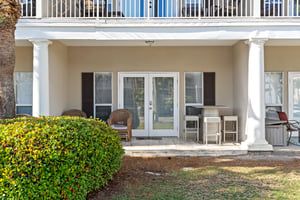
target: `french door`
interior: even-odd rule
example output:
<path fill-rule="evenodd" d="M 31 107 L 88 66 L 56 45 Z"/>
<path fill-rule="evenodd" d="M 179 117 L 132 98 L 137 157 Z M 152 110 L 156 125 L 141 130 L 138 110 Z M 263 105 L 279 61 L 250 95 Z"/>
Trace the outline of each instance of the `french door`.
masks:
<path fill-rule="evenodd" d="M 118 98 L 119 108 L 129 109 L 133 115 L 133 119 L 132 132 L 133 136 L 147 136 L 151 137 L 162 136 L 178 136 L 178 73 L 171 72 L 161 73 L 147 73 L 143 72 L 139 73 L 135 73 L 119 72 L 119 89 Z"/>

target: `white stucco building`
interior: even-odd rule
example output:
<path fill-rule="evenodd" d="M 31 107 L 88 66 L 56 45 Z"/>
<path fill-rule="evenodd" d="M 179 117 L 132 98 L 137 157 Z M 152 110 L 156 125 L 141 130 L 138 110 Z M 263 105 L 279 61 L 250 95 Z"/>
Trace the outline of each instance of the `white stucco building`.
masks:
<path fill-rule="evenodd" d="M 70 109 L 84 110 L 88 115 L 106 119 L 110 111 L 120 108 L 127 108 L 133 111 L 135 118 L 134 136 L 142 136 L 179 137 L 183 135 L 184 117 L 190 106 L 223 105 L 220 109 L 220 115 L 239 115 L 239 140 L 251 150 L 269 151 L 273 149 L 265 139 L 265 108 L 286 111 L 292 119 L 300 118 L 299 110 L 300 72 L 300 35 L 299 2 L 287 0 L 211 0 L 106 0 L 19 0 L 22 4 L 22 17 L 17 25 L 16 34 L 16 78 L 17 112 L 35 115 L 59 116 L 64 111 Z M 205 78 L 216 83 L 212 86 L 205 83 Z"/>

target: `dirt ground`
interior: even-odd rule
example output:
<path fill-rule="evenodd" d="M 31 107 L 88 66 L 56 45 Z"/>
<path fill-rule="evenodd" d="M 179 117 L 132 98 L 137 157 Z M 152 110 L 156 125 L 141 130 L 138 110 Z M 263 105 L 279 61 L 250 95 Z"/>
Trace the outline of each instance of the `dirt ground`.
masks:
<path fill-rule="evenodd" d="M 269 159 L 271 158 L 266 156 L 238 157 L 150 157 L 146 158 L 136 157 L 127 157 L 127 156 L 123 158 L 123 163 L 121 168 L 110 183 L 99 191 L 94 192 L 89 194 L 87 198 L 89 200 L 95 200 L 110 199 L 110 197 L 121 192 L 125 187 L 129 185 L 133 186 L 138 185 L 142 183 L 150 181 L 159 175 L 162 175 L 172 171 L 177 170 L 184 168 L 193 168 L 210 166 L 231 167 L 247 167 L 271 167 L 296 168 L 300 168 L 300 159 L 281 159 L 278 157 L 274 159 Z"/>

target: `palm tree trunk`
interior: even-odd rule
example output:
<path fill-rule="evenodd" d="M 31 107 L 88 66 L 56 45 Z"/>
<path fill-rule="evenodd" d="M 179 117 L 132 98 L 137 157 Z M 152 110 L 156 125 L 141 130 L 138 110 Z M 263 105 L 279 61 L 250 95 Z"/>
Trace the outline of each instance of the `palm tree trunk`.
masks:
<path fill-rule="evenodd" d="M 14 84 L 14 80 L 13 76 L 15 65 L 15 38 L 14 36 L 16 27 L 15 26 L 17 23 L 20 16 L 20 11 L 21 7 L 17 0 L 0 0 L 0 119 L 12 117 L 15 117 L 15 103 Z"/>
<path fill-rule="evenodd" d="M 0 23 L 0 80 L 0 118 L 7 118 L 15 116 L 15 103 L 14 84 L 14 80 L 13 76 L 15 64 L 15 40 L 14 36 L 15 26 L 9 23 Z"/>

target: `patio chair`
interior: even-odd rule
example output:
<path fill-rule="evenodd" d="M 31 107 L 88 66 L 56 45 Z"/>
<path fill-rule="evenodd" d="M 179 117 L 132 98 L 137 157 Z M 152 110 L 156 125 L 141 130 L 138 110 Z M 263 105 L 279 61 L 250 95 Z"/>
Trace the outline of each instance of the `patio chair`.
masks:
<path fill-rule="evenodd" d="M 278 112 L 280 111 L 277 112 L 280 120 L 282 121 L 286 121 L 287 122 L 283 124 L 285 124 L 287 128 L 287 132 L 289 133 L 289 137 L 287 143 L 287 145 L 289 145 L 292 134 L 292 132 L 293 132 L 297 131 L 298 133 L 298 139 L 300 143 L 300 122 L 299 122 L 295 120 L 288 120 L 287 114 L 284 112 Z"/>
<path fill-rule="evenodd" d="M 131 112 L 129 110 L 125 109 L 119 109 L 114 111 L 110 114 L 110 115 L 109 119 L 107 121 L 108 125 L 114 129 L 119 133 L 121 138 L 125 138 L 127 140 L 125 141 L 130 141 L 132 136 L 132 126 L 133 116 Z"/>
<path fill-rule="evenodd" d="M 80 110 L 76 109 L 70 109 L 72 110 L 68 110 L 63 113 L 62 116 L 75 116 L 87 118 L 87 117 L 86 113 Z"/>
<path fill-rule="evenodd" d="M 32 116 L 28 114 L 16 114 L 16 118 L 20 118 L 24 117 L 27 118 L 32 118 Z"/>

